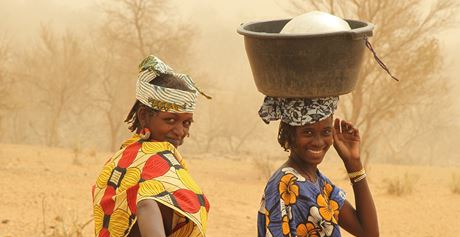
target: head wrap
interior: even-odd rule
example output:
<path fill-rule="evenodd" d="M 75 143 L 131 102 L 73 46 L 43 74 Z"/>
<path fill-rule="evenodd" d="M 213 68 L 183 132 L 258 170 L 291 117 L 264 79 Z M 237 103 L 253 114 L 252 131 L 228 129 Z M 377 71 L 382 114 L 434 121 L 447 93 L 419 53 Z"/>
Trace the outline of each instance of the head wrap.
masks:
<path fill-rule="evenodd" d="M 196 87 L 194 82 L 188 75 L 175 73 L 170 67 L 158 58 L 152 55 L 150 55 L 141 62 L 139 66 L 140 73 L 139 73 L 136 86 L 136 99 L 145 105 L 157 110 L 168 112 L 182 113 L 189 112 L 193 112 L 195 108 L 197 95 L 200 93 L 209 98 Z M 188 88 L 195 92 L 192 92 L 154 85 L 149 83 L 161 74 L 169 74 L 174 76 L 183 81 Z"/>
<path fill-rule="evenodd" d="M 266 96 L 262 105 L 259 111 L 259 115 L 265 123 L 281 119 L 284 122 L 292 126 L 301 126 L 318 122 L 332 115 L 336 109 L 339 98 L 338 96 L 332 97 L 310 98 L 283 98 Z"/>

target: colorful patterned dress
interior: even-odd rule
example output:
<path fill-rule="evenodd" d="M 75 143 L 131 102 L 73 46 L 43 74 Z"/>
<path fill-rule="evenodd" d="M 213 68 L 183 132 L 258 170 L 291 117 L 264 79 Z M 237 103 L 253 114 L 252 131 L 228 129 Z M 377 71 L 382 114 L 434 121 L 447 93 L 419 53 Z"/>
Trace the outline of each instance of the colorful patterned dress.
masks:
<path fill-rule="evenodd" d="M 345 195 L 344 191 L 333 185 L 328 178 L 317 171 L 317 182 L 313 183 L 307 180 L 291 167 L 282 167 L 274 173 L 267 184 L 258 214 L 258 236 L 277 237 L 293 236 L 305 237 L 309 236 L 314 237 L 327 237 L 331 236 L 336 237 L 341 236 L 338 221 L 339 212 L 345 200 Z"/>
<path fill-rule="evenodd" d="M 174 146 L 167 142 L 161 142 L 141 141 L 137 135 L 124 143 L 121 150 L 116 153 L 104 166 L 92 190 L 95 228 L 95 236 L 102 237 L 126 237 L 137 219 L 136 214 L 136 206 L 139 201 L 147 199 L 154 200 L 174 210 L 172 224 L 173 229 L 171 236 L 176 237 L 195 236 L 200 237 L 205 235 L 207 216 L 209 209 L 209 203 L 199 187 L 191 177 L 181 156 Z"/>

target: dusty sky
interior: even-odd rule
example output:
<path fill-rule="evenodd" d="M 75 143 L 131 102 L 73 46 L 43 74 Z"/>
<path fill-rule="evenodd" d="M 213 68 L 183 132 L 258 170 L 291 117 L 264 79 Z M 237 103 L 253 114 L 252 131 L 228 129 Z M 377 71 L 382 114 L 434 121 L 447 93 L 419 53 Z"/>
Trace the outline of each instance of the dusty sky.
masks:
<path fill-rule="evenodd" d="M 220 52 L 223 50 L 237 58 L 244 54 L 242 38 L 235 32 L 236 27 L 241 23 L 255 20 L 279 18 L 290 17 L 290 14 L 285 11 L 285 1 L 267 0 L 253 0 L 249 1 L 241 0 L 226 1 L 220 0 L 213 1 L 205 0 L 188 0 L 181 4 L 181 8 L 185 15 L 188 15 L 195 22 L 200 25 L 205 40 L 201 42 L 203 46 L 211 47 L 214 49 L 209 52 Z M 449 73 L 454 87 L 454 93 L 460 95 L 460 64 L 460 14 L 458 14 L 458 26 L 439 35 L 440 40 L 446 56 L 446 61 L 453 65 Z M 460 116 L 460 97 L 457 97 L 454 107 Z M 223 48 L 221 41 L 217 38 L 223 38 L 227 40 L 232 47 L 228 47 Z M 456 123 L 460 126 L 460 120 Z M 262 8 L 264 10 L 254 10 Z M 430 0 L 426 1 L 429 5 Z M 460 3 L 460 0 L 456 0 Z"/>
<path fill-rule="evenodd" d="M 289 13 L 284 10 L 283 1 L 267 0 L 253 0 L 249 1 L 241 0 L 226 1 L 222 0 L 189 0 L 183 1 L 175 0 L 180 17 L 197 25 L 200 31 L 201 38 L 196 43 L 197 50 L 203 54 L 202 60 L 213 63 L 209 73 L 224 73 L 228 70 L 239 70 L 243 73 L 250 73 L 249 64 L 240 62 L 247 62 L 244 50 L 242 37 L 236 33 L 236 29 L 240 23 L 255 20 L 289 17 Z M 76 1 L 64 0 L 0 0 L 0 14 L 3 18 L 0 22 L 0 31 L 5 31 L 21 42 L 33 41 L 40 23 L 51 23 L 57 27 L 70 27 L 77 26 L 87 19 L 95 20 L 95 1 L 85 0 Z M 460 80 L 456 80 L 460 75 L 460 23 L 457 27 L 439 35 L 447 59 L 453 66 L 449 73 L 454 86 L 455 94 L 460 94 Z M 223 53 L 233 60 L 225 63 L 218 60 Z M 456 110 L 460 115 L 460 97 L 454 102 Z M 460 21 L 460 13 L 457 21 Z"/>

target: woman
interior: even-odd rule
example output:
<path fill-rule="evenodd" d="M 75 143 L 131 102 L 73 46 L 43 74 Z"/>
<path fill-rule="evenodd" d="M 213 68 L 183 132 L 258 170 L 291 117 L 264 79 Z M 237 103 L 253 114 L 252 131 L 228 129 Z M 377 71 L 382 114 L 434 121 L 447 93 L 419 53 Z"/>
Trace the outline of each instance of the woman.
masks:
<path fill-rule="evenodd" d="M 182 144 L 184 139 L 189 133 L 189 129 L 193 120 L 193 111 L 199 90 L 188 75 L 174 73 L 170 67 L 154 56 L 150 56 L 142 61 L 136 87 L 136 102 L 132 108 L 126 120 L 130 125 L 129 129 L 135 133 L 133 137 L 124 142 L 120 150 L 106 163 L 93 188 L 93 199 L 95 230 L 96 236 L 109 236 L 113 237 L 130 236 L 156 237 L 169 236 L 205 236 L 207 214 L 209 210 L 209 203 L 199 187 L 191 177 L 182 157 L 176 148 Z"/>
<path fill-rule="evenodd" d="M 272 175 L 265 189 L 261 207 L 258 216 L 258 236 L 341 236 L 339 226 L 355 236 L 375 237 L 379 235 L 377 216 L 372 196 L 367 183 L 366 174 L 360 159 L 360 138 L 358 129 L 350 123 L 336 118 L 333 123 L 333 113 L 337 107 L 338 97 L 330 97 L 309 99 L 301 98 L 294 99 L 266 97 L 259 113 L 262 119 L 267 123 L 271 121 L 281 119 L 279 130 L 278 141 L 285 150 L 290 152 L 288 160 Z M 322 161 L 327 150 L 333 145 L 343 162 L 348 173 L 354 191 L 356 210 L 345 198 L 345 193 L 320 172 L 317 167 Z"/>

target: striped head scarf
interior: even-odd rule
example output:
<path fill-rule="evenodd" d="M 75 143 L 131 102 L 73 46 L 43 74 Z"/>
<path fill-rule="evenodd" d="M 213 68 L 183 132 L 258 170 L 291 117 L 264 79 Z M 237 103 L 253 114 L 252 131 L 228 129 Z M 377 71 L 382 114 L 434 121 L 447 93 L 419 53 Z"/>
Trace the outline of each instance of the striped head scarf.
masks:
<path fill-rule="evenodd" d="M 138 69 L 140 70 L 136 86 L 136 99 L 145 105 L 159 111 L 180 113 L 193 112 L 195 108 L 198 93 L 200 93 L 210 100 L 210 97 L 206 95 L 198 89 L 192 79 L 188 75 L 176 73 L 170 67 L 157 57 L 150 55 L 141 62 Z M 149 83 L 161 74 L 170 74 L 182 80 L 189 89 L 193 90 L 193 92 L 159 86 Z"/>
<path fill-rule="evenodd" d="M 259 111 L 259 115 L 267 125 L 270 121 L 280 120 L 292 126 L 301 126 L 318 122 L 332 115 L 337 108 L 339 97 L 337 96 L 332 97 L 310 98 L 283 98 L 266 96 L 262 105 Z"/>

